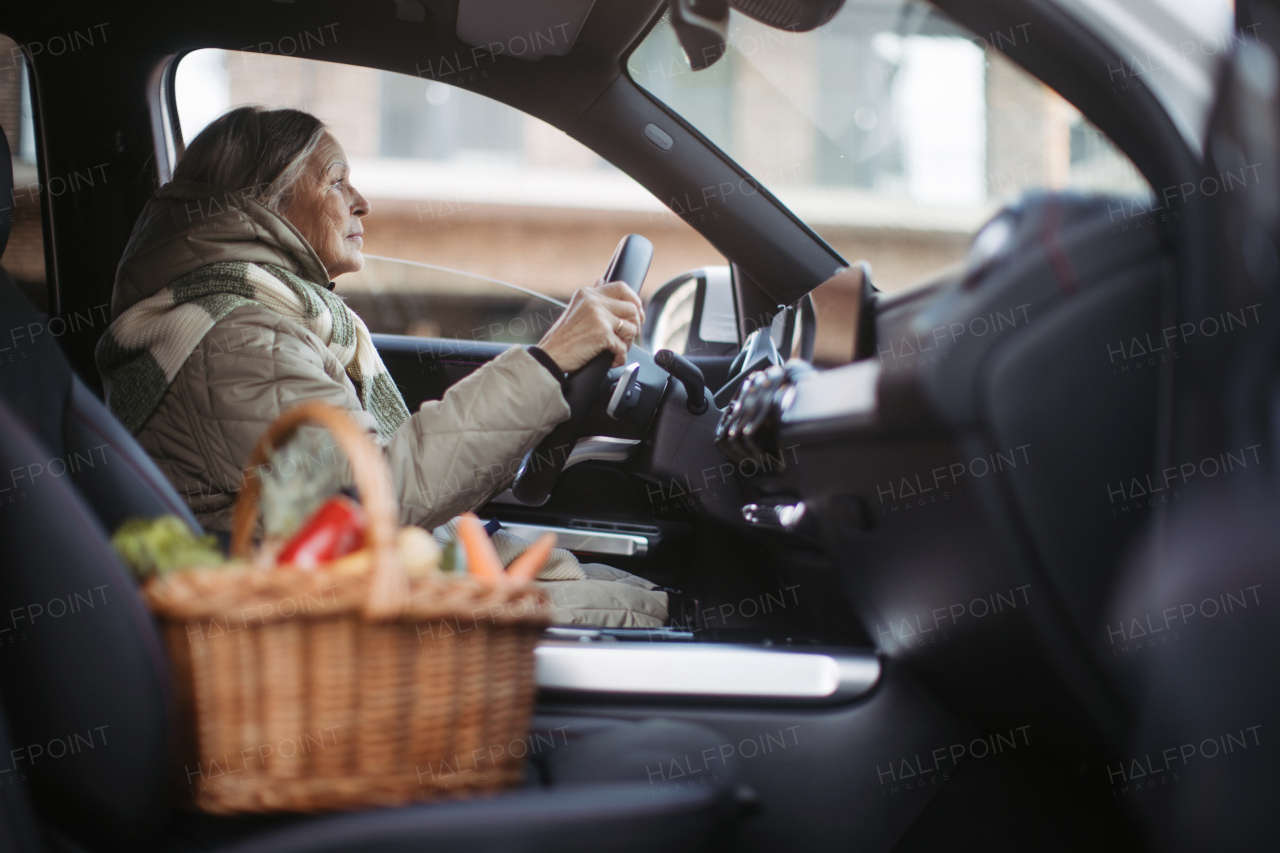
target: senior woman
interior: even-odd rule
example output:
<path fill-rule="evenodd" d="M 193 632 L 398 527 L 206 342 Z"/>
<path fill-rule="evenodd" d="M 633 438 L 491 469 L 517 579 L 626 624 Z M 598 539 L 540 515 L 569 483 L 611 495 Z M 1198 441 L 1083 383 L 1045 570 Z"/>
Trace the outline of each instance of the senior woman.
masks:
<path fill-rule="evenodd" d="M 411 414 L 387 372 L 362 320 L 333 294 L 333 278 L 362 269 L 363 224 L 370 205 L 351 183 L 351 169 L 341 146 L 320 120 L 304 111 L 243 107 L 216 119 L 191 142 L 168 183 L 144 207 L 119 266 L 111 304 L 113 320 L 96 353 L 112 410 L 163 470 L 207 529 L 228 531 L 243 467 L 268 424 L 297 402 L 320 400 L 345 409 L 382 444 L 391 467 L 404 522 L 436 528 L 509 486 L 511 466 L 570 414 L 562 389 L 563 378 L 607 348 L 620 366 L 643 321 L 643 305 L 627 285 L 602 282 L 575 292 L 568 308 L 535 347 L 513 347 Z M 666 621 L 666 596 L 646 581 L 609 567 L 580 564 L 560 550 L 539 578 L 549 581 L 554 601 L 578 624 L 653 626 Z M 495 542 L 508 562 L 526 544 L 499 531 Z"/>

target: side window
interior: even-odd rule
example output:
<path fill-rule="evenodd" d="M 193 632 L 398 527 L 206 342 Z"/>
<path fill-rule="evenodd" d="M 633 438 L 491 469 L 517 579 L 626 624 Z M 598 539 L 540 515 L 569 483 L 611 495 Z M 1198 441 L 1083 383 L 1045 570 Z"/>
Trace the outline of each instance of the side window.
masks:
<path fill-rule="evenodd" d="M 934 7 L 916 0 L 886 0 L 874 3 L 848 3 L 828 24 L 808 34 L 776 30 L 733 12 L 726 56 L 705 71 L 691 72 L 668 20 L 662 21 L 628 58 L 631 79 L 685 118 L 757 178 L 848 261 L 869 260 L 877 287 L 892 292 L 931 279 L 962 262 L 971 238 L 996 209 L 1029 189 L 1073 189 L 1147 199 L 1151 189 L 1124 155 L 1060 96 L 1012 63 L 992 45 L 1033 49 L 1040 35 L 1029 24 L 986 35 L 968 32 Z M 816 360 L 828 364 L 850 360 L 855 293 L 833 288 L 813 293 L 819 318 Z"/>
<path fill-rule="evenodd" d="M 246 104 L 307 109 L 327 123 L 352 160 L 352 182 L 372 204 L 365 222 L 365 270 L 339 278 L 337 289 L 375 332 L 526 343 L 536 342 L 562 309 L 559 301 L 599 278 L 621 236 L 635 231 L 652 239 L 656 255 L 643 293 L 650 295 L 665 281 L 693 267 L 725 263 L 716 250 L 636 182 L 557 129 L 508 106 L 460 88 L 410 76 L 295 57 L 206 49 L 187 54 L 179 64 L 175 84 L 181 133 L 187 141 L 225 110 Z"/>
<path fill-rule="evenodd" d="M 0 215 L 11 222 L 10 235 L 0 263 L 40 312 L 47 312 L 47 301 L 43 231 L 41 214 L 42 190 L 38 177 L 34 130 L 26 63 L 21 49 L 9 38 L 0 35 L 0 123 L 11 151 L 14 185 L 13 193 L 0 199 Z"/>

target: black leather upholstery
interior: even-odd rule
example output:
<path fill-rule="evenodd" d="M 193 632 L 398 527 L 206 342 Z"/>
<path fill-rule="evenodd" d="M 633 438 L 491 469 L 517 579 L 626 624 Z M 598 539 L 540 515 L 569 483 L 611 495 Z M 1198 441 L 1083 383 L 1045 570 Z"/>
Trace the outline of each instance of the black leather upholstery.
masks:
<path fill-rule="evenodd" d="M 3 362 L 0 372 L 0 394 L 9 402 L 16 417 L 48 448 L 56 454 L 61 453 L 63 412 L 72 374 L 67 361 L 63 358 L 51 336 L 45 333 L 48 327 L 47 318 L 35 311 L 16 284 L 4 270 L 0 268 L 0 322 L 5 333 L 0 343 L 0 358 Z M 0 192 L 7 193 L 1 186 Z"/>
<path fill-rule="evenodd" d="M 183 518 L 195 531 L 200 528 L 188 507 L 154 463 L 90 390 L 75 376 L 49 330 L 52 324 L 32 308 L 13 281 L 0 269 L 0 327 L 22 333 L 9 336 L 8 361 L 0 372 L 0 394 L 10 405 L 15 417 L 37 438 L 48 452 L 45 460 L 23 476 L 29 478 L 67 478 L 79 490 L 100 522 L 111 532 L 131 517 L 153 517 L 170 512 Z"/>
<path fill-rule="evenodd" d="M 1280 816 L 1272 740 L 1280 724 L 1280 624 L 1272 597 L 1280 578 L 1280 492 L 1276 462 L 1280 444 L 1280 331 L 1274 321 L 1280 305 L 1280 168 L 1280 99 L 1275 90 L 1280 57 L 1280 4 L 1272 0 L 1242 0 L 1235 5 L 1241 32 L 1257 33 L 1239 45 L 1225 67 L 1208 134 L 1208 175 L 1248 173 L 1258 183 L 1204 200 L 1210 221 L 1220 230 L 1205 236 L 1211 253 L 1208 275 L 1188 278 L 1178 320 L 1194 321 L 1252 305 L 1260 324 L 1222 337 L 1183 358 L 1177 377 L 1169 463 L 1200 465 L 1201 482 L 1190 484 L 1129 567 L 1111 603 L 1106 638 L 1098 643 L 1124 648 L 1113 663 L 1115 683 L 1130 694 L 1140 717 L 1128 748 L 1106 771 L 1113 796 L 1126 798 L 1144 820 L 1153 850 L 1280 850 Z"/>
<path fill-rule="evenodd" d="M 1154 850 L 1177 851 L 1280 849 L 1280 814 L 1275 805 L 1280 790 L 1274 767 L 1274 739 L 1280 725 L 1280 619 L 1276 615 L 1275 591 L 1280 585 L 1280 497 L 1273 482 L 1238 471 L 1244 482 L 1224 483 L 1189 497 L 1176 509 L 1163 536 L 1154 537 L 1128 574 L 1111 608 L 1109 626 L 1116 634 L 1123 628 L 1127 639 L 1135 620 L 1142 631 L 1150 618 L 1153 630 L 1126 644 L 1128 653 L 1116 661 L 1117 675 L 1140 710 L 1139 724 L 1130 745 L 1108 765 L 1106 782 L 1113 796 L 1131 802 L 1143 819 Z"/>
<path fill-rule="evenodd" d="M 24 775 L 20 773 L 0 773 L 0 819 L 0 850 L 11 851 L 15 853 L 37 853 L 41 848 L 38 831 L 24 781 Z M 11 740 L 2 702 L 0 702 L 0 755 L 12 755 L 13 744 Z"/>
<path fill-rule="evenodd" d="M 146 453 L 92 392 L 73 375 L 63 420 L 64 446 L 77 465 L 70 479 L 108 530 L 113 531 L 130 518 L 173 514 L 183 518 L 197 531 L 199 526 L 189 507 Z M 74 454 L 87 452 L 93 464 L 80 464 Z"/>
<path fill-rule="evenodd" d="M 656 853 L 677 853 L 705 849 L 713 843 L 716 824 L 707 817 L 723 805 L 725 790 L 720 788 L 688 789 L 657 798 L 644 782 L 583 787 L 566 790 L 547 789 L 518 791 L 493 800 L 448 803 L 290 821 L 288 826 L 251 832 L 246 839 L 215 848 L 222 853 L 396 853 L 505 853 L 512 850 L 553 853 Z M 202 846 L 161 847 L 162 853 L 214 849 Z"/>
<path fill-rule="evenodd" d="M 164 825 L 166 768 L 169 757 L 169 712 L 167 664 L 153 620 L 137 595 L 134 584 L 109 548 L 104 528 L 81 497 L 60 478 L 42 477 L 14 485 L 13 475 L 50 462 L 48 451 L 31 438 L 7 405 L 0 404 L 0 470 L 7 472 L 0 521 L 5 567 L 0 574 L 0 630 L 6 647 L 0 657 L 0 680 L 15 746 L 9 762 L 16 773 L 25 773 L 37 806 L 52 823 L 90 830 L 101 849 L 135 849 L 149 842 Z"/>

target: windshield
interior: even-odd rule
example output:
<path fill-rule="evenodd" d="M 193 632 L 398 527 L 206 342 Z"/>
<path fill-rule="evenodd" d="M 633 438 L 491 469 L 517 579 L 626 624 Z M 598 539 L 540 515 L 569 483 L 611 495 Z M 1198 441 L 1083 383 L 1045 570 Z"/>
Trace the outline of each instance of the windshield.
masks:
<path fill-rule="evenodd" d="M 342 277 L 340 292 L 346 302 L 360 315 L 371 331 L 425 337 L 535 345 L 565 309 L 565 304 L 550 297 L 492 279 L 427 264 L 366 254 L 363 270 Z"/>
<path fill-rule="evenodd" d="M 1029 23 L 985 35 L 969 33 L 931 5 L 900 0 L 850 0 L 832 21 L 809 34 L 775 30 L 735 12 L 731 16 L 727 53 L 715 66 L 691 72 L 667 17 L 658 24 L 630 56 L 627 67 L 634 81 L 675 111 L 741 165 L 848 260 L 870 260 L 877 286 L 891 291 L 929 278 L 962 260 L 971 236 L 998 207 L 1029 189 L 1074 189 L 1146 197 L 1150 192 L 1143 178 L 1117 148 L 1062 98 L 993 49 L 1031 45 L 1040 36 Z"/>

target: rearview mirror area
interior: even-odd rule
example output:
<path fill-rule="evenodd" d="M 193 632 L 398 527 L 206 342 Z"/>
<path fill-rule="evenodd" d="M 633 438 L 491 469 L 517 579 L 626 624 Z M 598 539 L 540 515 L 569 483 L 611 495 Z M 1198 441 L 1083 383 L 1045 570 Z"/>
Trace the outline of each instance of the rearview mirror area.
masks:
<path fill-rule="evenodd" d="M 807 32 L 825 24 L 844 6 L 845 0 L 671 0 L 669 8 L 672 26 L 692 70 L 700 71 L 716 63 L 727 51 L 729 15 L 730 8 L 769 26 L 793 32 Z"/>
<path fill-rule="evenodd" d="M 707 68 L 723 56 L 726 49 L 729 15 L 729 6 L 727 0 L 671 0 L 670 13 L 673 28 L 692 70 L 697 71 Z"/>

